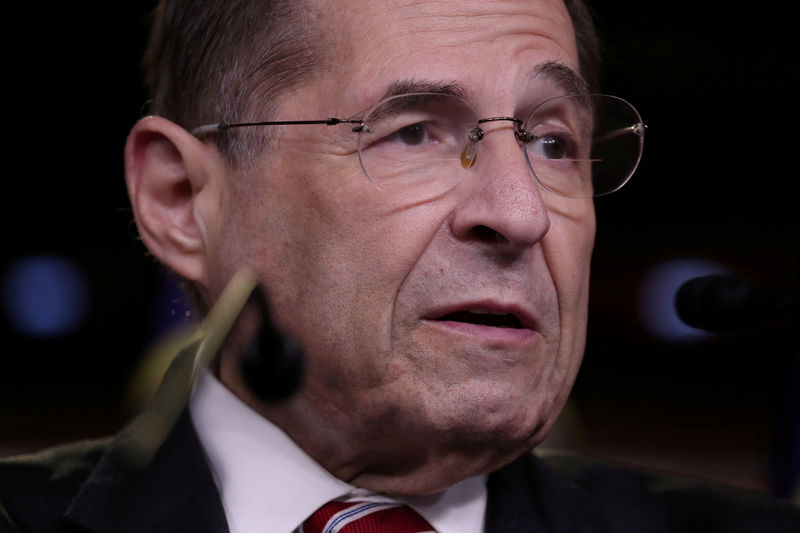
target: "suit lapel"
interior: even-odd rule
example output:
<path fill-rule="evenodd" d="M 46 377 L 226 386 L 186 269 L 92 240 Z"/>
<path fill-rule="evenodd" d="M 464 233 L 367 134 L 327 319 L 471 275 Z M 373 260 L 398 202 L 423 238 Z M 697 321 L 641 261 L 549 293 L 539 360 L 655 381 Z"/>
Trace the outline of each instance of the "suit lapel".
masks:
<path fill-rule="evenodd" d="M 488 482 L 488 497 L 485 527 L 485 533 L 599 533 L 607 531 L 602 515 L 591 503 L 585 493 L 567 478 L 546 465 L 532 454 L 527 454 L 490 475 Z"/>
<path fill-rule="evenodd" d="M 72 504 L 66 515 L 67 519 L 97 533 L 121 533 L 193 531 L 229 533 L 219 494 L 190 418 L 186 405 L 197 378 L 210 364 L 256 285 L 255 279 L 247 273 L 239 273 L 229 284 L 196 332 L 174 342 L 185 347 L 173 360 L 151 402 L 115 439 Z M 173 343 L 165 343 L 159 357 L 172 358 Z"/>
<path fill-rule="evenodd" d="M 117 443 L 111 446 L 67 512 L 67 519 L 97 533 L 112 533 L 196 531 L 226 533 L 228 529 L 219 495 L 187 411 L 183 412 L 171 434 L 149 464 L 142 468 L 133 468 L 125 458 L 125 447 Z"/>
<path fill-rule="evenodd" d="M 68 510 L 65 518 L 95 533 L 112 533 L 196 531 L 227 533 L 228 529 L 218 492 L 186 407 L 196 371 L 200 341 L 194 341 L 176 356 L 149 406 L 117 435 Z"/>

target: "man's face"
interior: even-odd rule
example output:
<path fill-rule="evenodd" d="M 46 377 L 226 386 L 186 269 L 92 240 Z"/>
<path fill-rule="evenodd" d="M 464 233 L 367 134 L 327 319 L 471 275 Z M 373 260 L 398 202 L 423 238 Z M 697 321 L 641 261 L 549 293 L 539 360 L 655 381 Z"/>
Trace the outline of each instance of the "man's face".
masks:
<path fill-rule="evenodd" d="M 277 322 L 298 339 L 306 352 L 308 373 L 303 390 L 287 404 L 268 412 L 291 436 L 333 473 L 380 488 L 378 478 L 436 462 L 467 476 L 497 467 L 542 440 L 562 407 L 579 366 L 584 344 L 590 256 L 595 232 L 592 200 L 561 199 L 541 189 L 531 174 L 509 122 L 486 122 L 476 163 L 454 189 L 433 198 L 411 198 L 378 190 L 362 173 L 357 155 L 357 135 L 346 126 L 296 126 L 281 128 L 278 143 L 251 168 L 227 177 L 229 190 L 223 195 L 218 244 L 210 261 L 218 274 L 211 286 L 212 294 L 239 268 L 252 268 L 268 288 Z M 545 64 L 556 62 L 577 72 L 578 67 L 573 32 L 566 10 L 558 0 L 501 1 L 467 0 L 433 2 L 357 0 L 319 11 L 335 19 L 320 26 L 339 29 L 329 71 L 286 96 L 275 118 L 282 120 L 316 119 L 330 116 L 359 117 L 382 97 L 393 83 L 458 85 L 480 117 L 511 116 L 524 119 L 542 100 L 567 92 Z M 431 474 L 428 481 L 411 483 L 400 491 L 436 490 L 450 481 Z"/>

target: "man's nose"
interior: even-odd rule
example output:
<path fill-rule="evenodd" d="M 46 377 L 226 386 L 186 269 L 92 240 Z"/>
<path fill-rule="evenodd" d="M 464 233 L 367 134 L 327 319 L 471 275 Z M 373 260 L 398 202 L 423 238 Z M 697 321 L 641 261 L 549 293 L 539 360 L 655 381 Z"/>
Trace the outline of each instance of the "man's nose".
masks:
<path fill-rule="evenodd" d="M 508 250 L 521 250 L 537 243 L 548 232 L 550 225 L 549 214 L 542 195 L 547 193 L 541 189 L 529 168 L 519 143 L 515 138 L 513 123 L 487 123 L 484 137 L 478 144 L 474 163 L 458 186 L 462 197 L 451 221 L 452 232 L 459 240 L 490 242 Z"/>

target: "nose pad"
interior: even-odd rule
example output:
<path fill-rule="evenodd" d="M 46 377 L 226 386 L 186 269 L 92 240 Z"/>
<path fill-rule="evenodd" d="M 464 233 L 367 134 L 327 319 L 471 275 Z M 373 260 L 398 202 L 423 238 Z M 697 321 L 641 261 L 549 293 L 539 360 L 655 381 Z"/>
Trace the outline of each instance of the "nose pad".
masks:
<path fill-rule="evenodd" d="M 480 148 L 487 151 L 481 156 L 482 166 L 469 172 L 473 175 L 468 185 L 463 188 L 464 195 L 450 224 L 454 235 L 458 239 L 496 245 L 501 244 L 504 252 L 519 252 L 537 243 L 550 229 L 550 217 L 539 185 L 531 173 L 518 139 L 509 128 L 500 126 L 487 131 L 487 136 Z M 461 155 L 461 164 L 467 170 L 477 163 L 477 142 L 471 138 Z"/>
<path fill-rule="evenodd" d="M 477 143 L 471 140 L 467 142 L 467 143 L 464 149 L 461 154 L 461 165 L 465 170 L 470 168 L 475 165 L 477 156 Z"/>
<path fill-rule="evenodd" d="M 484 131 L 478 126 L 469 132 L 467 136 L 467 142 L 461 154 L 461 162 L 462 166 L 465 170 L 470 168 L 475 165 L 477 154 L 477 144 L 484 136 Z"/>
<path fill-rule="evenodd" d="M 469 132 L 467 142 L 460 156 L 460 160 L 462 167 L 466 170 L 472 168 L 477 163 L 478 142 L 484 139 L 485 133 L 481 127 L 477 127 Z M 524 150 L 524 143 L 529 142 L 528 138 L 531 134 L 520 128 L 519 123 L 513 133 L 514 137 L 520 147 Z M 484 119 L 480 122 L 491 122 L 508 120 L 517 123 L 519 120 L 509 117 L 495 117 L 497 118 Z M 502 134 L 502 131 L 494 131 L 495 134 Z M 500 128 L 500 130 L 504 130 L 506 128 Z"/>

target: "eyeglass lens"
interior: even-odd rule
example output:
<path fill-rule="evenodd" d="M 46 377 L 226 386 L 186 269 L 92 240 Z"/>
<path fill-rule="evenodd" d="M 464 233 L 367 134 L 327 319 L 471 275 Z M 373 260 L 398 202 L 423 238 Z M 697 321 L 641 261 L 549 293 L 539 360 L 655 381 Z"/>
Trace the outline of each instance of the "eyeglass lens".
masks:
<path fill-rule="evenodd" d="M 419 198 L 431 197 L 446 192 L 458 183 L 468 169 L 480 163 L 480 148 L 474 133 L 478 127 L 478 116 L 471 106 L 461 98 L 449 95 L 421 93 L 397 96 L 382 101 L 364 117 L 364 126 L 359 135 L 359 156 L 364 172 L 376 187 L 389 193 L 409 193 Z M 604 95 L 571 95 L 551 99 L 538 106 L 520 127 L 530 134 L 523 141 L 525 157 L 533 174 L 543 187 L 559 195 L 576 198 L 598 196 L 617 190 L 630 178 L 638 163 L 642 150 L 644 127 L 637 111 L 623 99 Z"/>

